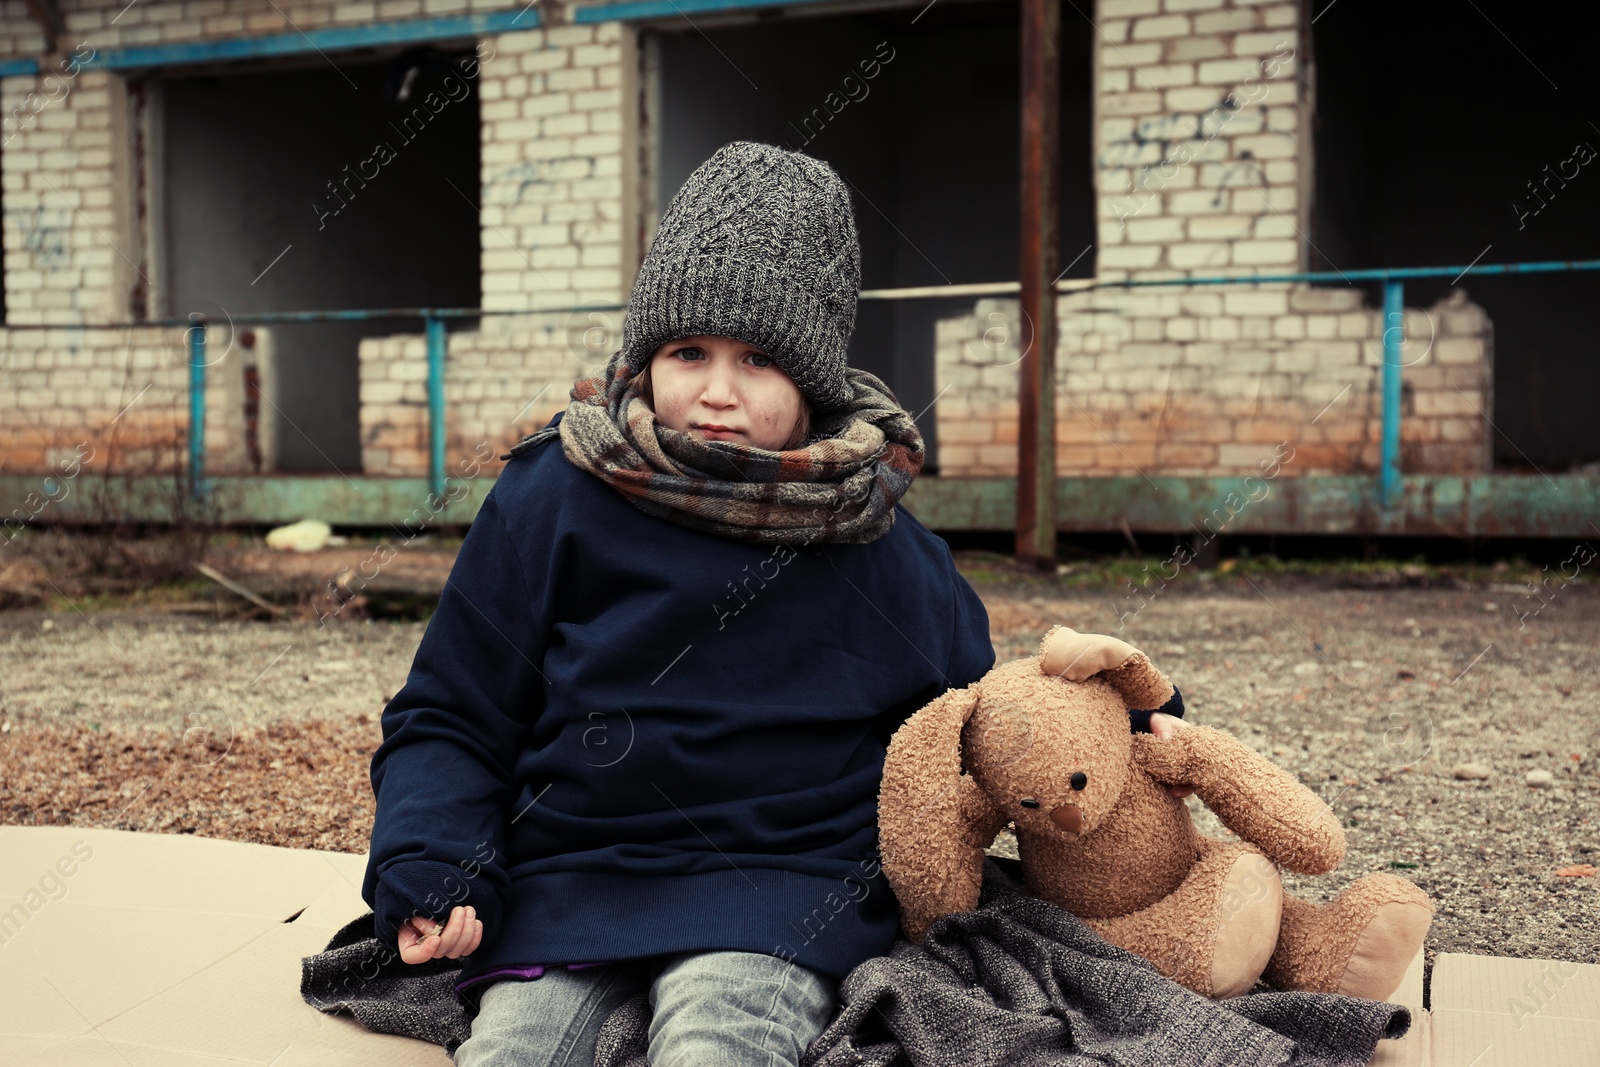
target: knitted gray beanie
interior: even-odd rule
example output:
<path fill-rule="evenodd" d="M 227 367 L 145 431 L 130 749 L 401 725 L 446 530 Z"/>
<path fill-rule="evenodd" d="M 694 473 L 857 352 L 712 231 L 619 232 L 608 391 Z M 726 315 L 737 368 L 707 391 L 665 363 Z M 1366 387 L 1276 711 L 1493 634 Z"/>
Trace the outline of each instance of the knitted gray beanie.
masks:
<path fill-rule="evenodd" d="M 788 374 L 815 409 L 823 410 L 847 403 L 855 394 L 846 377 L 848 341 L 853 331 L 860 280 L 859 245 L 847 186 L 827 162 L 762 142 L 736 141 L 726 144 L 695 169 L 667 206 L 633 286 L 623 327 L 623 358 L 637 373 L 663 342 L 698 334 L 729 336 L 763 350 Z"/>

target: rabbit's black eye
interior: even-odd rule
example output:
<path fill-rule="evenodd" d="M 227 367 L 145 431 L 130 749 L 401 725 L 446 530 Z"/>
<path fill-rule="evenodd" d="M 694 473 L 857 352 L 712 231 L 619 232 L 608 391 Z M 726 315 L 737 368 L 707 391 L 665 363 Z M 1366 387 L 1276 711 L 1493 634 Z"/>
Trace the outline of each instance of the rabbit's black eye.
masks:
<path fill-rule="evenodd" d="M 1080 791 L 1087 787 L 1087 777 L 1085 773 L 1080 771 L 1073 774 L 1070 780 L 1071 787 L 1075 790 Z"/>
<path fill-rule="evenodd" d="M 1030 809 L 1036 809 L 1040 806 L 1038 800 L 1031 798 L 1024 798 L 1019 801 L 1022 807 Z"/>

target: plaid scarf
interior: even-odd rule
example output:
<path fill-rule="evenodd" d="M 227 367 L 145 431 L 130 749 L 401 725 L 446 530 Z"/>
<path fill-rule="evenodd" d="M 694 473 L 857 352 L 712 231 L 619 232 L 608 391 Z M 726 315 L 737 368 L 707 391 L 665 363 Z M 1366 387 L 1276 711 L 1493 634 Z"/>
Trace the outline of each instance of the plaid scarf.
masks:
<path fill-rule="evenodd" d="M 845 404 L 814 415 L 806 445 L 781 453 L 727 441 L 702 440 L 663 425 L 640 393 L 636 374 L 617 354 L 608 363 L 604 377 L 577 379 L 562 421 L 521 439 L 504 458 L 514 457 L 558 434 L 567 460 L 607 482 L 642 512 L 694 529 L 757 543 L 871 542 L 893 528 L 895 506 L 923 465 L 926 447 L 914 421 L 881 378 L 858 368 L 845 369 L 855 395 Z"/>

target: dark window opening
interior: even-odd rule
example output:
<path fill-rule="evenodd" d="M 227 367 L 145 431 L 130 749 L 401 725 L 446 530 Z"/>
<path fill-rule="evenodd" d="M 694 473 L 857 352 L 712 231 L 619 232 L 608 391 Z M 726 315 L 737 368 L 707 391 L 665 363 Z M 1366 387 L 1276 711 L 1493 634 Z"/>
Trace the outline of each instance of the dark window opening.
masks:
<path fill-rule="evenodd" d="M 1580 144 L 1600 153 L 1600 118 L 1591 105 L 1600 97 L 1600 68 L 1592 62 L 1592 37 L 1544 7 L 1497 0 L 1480 0 L 1478 7 L 1437 0 L 1392 5 L 1371 0 L 1345 0 L 1325 8 L 1313 27 L 1317 102 L 1312 270 L 1459 265 L 1558 260 L 1600 257 L 1600 158 L 1582 164 Z M 1456 284 L 1487 311 L 1494 328 L 1495 461 L 1508 470 L 1564 471 L 1600 461 L 1600 439 L 1593 413 L 1600 401 L 1600 343 L 1589 323 L 1600 300 L 1600 272 L 1489 277 L 1469 272 Z M 1406 306 L 1426 308 L 1450 290 L 1450 278 L 1406 280 Z"/>
<path fill-rule="evenodd" d="M 168 78 L 159 85 L 155 141 L 160 163 L 157 241 L 163 250 L 165 293 L 153 315 L 181 317 L 196 311 L 223 323 L 227 314 L 258 311 L 480 306 L 480 261 L 478 73 L 468 45 L 424 46 L 382 60 L 314 57 L 292 69 L 243 70 Z M 275 442 L 265 468 L 283 471 L 360 471 L 357 345 L 362 337 L 422 332 L 414 317 L 270 326 L 273 341 L 269 380 L 256 386 L 261 438 Z"/>

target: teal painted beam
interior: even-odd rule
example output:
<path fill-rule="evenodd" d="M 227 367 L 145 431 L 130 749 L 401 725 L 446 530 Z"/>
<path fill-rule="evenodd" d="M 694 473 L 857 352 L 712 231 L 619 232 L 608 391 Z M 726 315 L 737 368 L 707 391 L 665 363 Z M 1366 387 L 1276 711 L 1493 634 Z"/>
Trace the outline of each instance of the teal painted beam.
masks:
<path fill-rule="evenodd" d="M 482 14 L 322 28 L 300 32 L 132 47 L 102 51 L 82 65 L 89 68 L 120 69 L 177 66 L 198 63 L 349 49 L 482 36 L 539 27 L 538 11 L 528 6 L 520 9 Z"/>
<path fill-rule="evenodd" d="M 207 479 L 207 509 L 213 509 L 223 523 L 234 525 L 280 525 L 310 517 L 343 527 L 389 528 L 401 536 L 441 524 L 470 524 L 493 481 L 487 478 L 471 480 L 447 478 L 443 497 L 433 495 L 427 477 L 370 477 L 315 474 L 263 476 L 215 475 Z M 92 460 L 71 478 L 48 474 L 0 476 L 0 499 L 13 509 L 0 515 L 0 562 L 9 537 L 29 523 L 89 524 L 106 521 L 107 516 L 164 524 L 173 522 L 174 478 L 104 476 Z"/>
<path fill-rule="evenodd" d="M 0 60 L 0 77 L 4 77 L 34 75 L 38 73 L 40 68 L 36 58 L 29 56 Z"/>
<path fill-rule="evenodd" d="M 1574 475 L 1405 475 L 1397 508 L 1378 508 L 1369 474 L 1335 476 L 1174 478 L 1158 477 L 1059 478 L 1056 483 L 1057 528 L 1065 533 L 1113 532 L 1124 522 L 1137 534 L 1186 534 L 1203 539 L 1238 534 L 1292 534 L 1600 538 L 1600 478 Z M 434 497 L 426 477 L 405 478 L 331 475 L 210 476 L 208 498 L 225 522 L 240 525 L 275 525 L 313 517 L 341 527 L 389 528 L 402 538 L 423 527 L 470 523 L 493 480 L 447 478 L 444 497 Z M 1009 532 L 1014 526 L 1015 484 L 1008 478 L 943 478 L 927 476 L 917 478 L 903 500 L 909 511 L 932 529 Z M 90 523 L 106 517 L 94 504 L 103 484 L 91 463 L 65 482 L 49 475 L 0 475 L 0 497 L 15 509 L 0 517 L 0 553 L 10 535 L 29 523 Z M 171 479 L 113 479 L 110 487 L 137 503 L 129 517 L 159 523 L 170 522 Z"/>
<path fill-rule="evenodd" d="M 806 6 L 830 0 L 627 0 L 627 2 L 593 5 L 576 8 L 572 15 L 573 21 L 579 24 L 618 20 L 641 20 L 681 17 L 692 14 L 706 14 L 779 7 L 789 8 Z"/>

